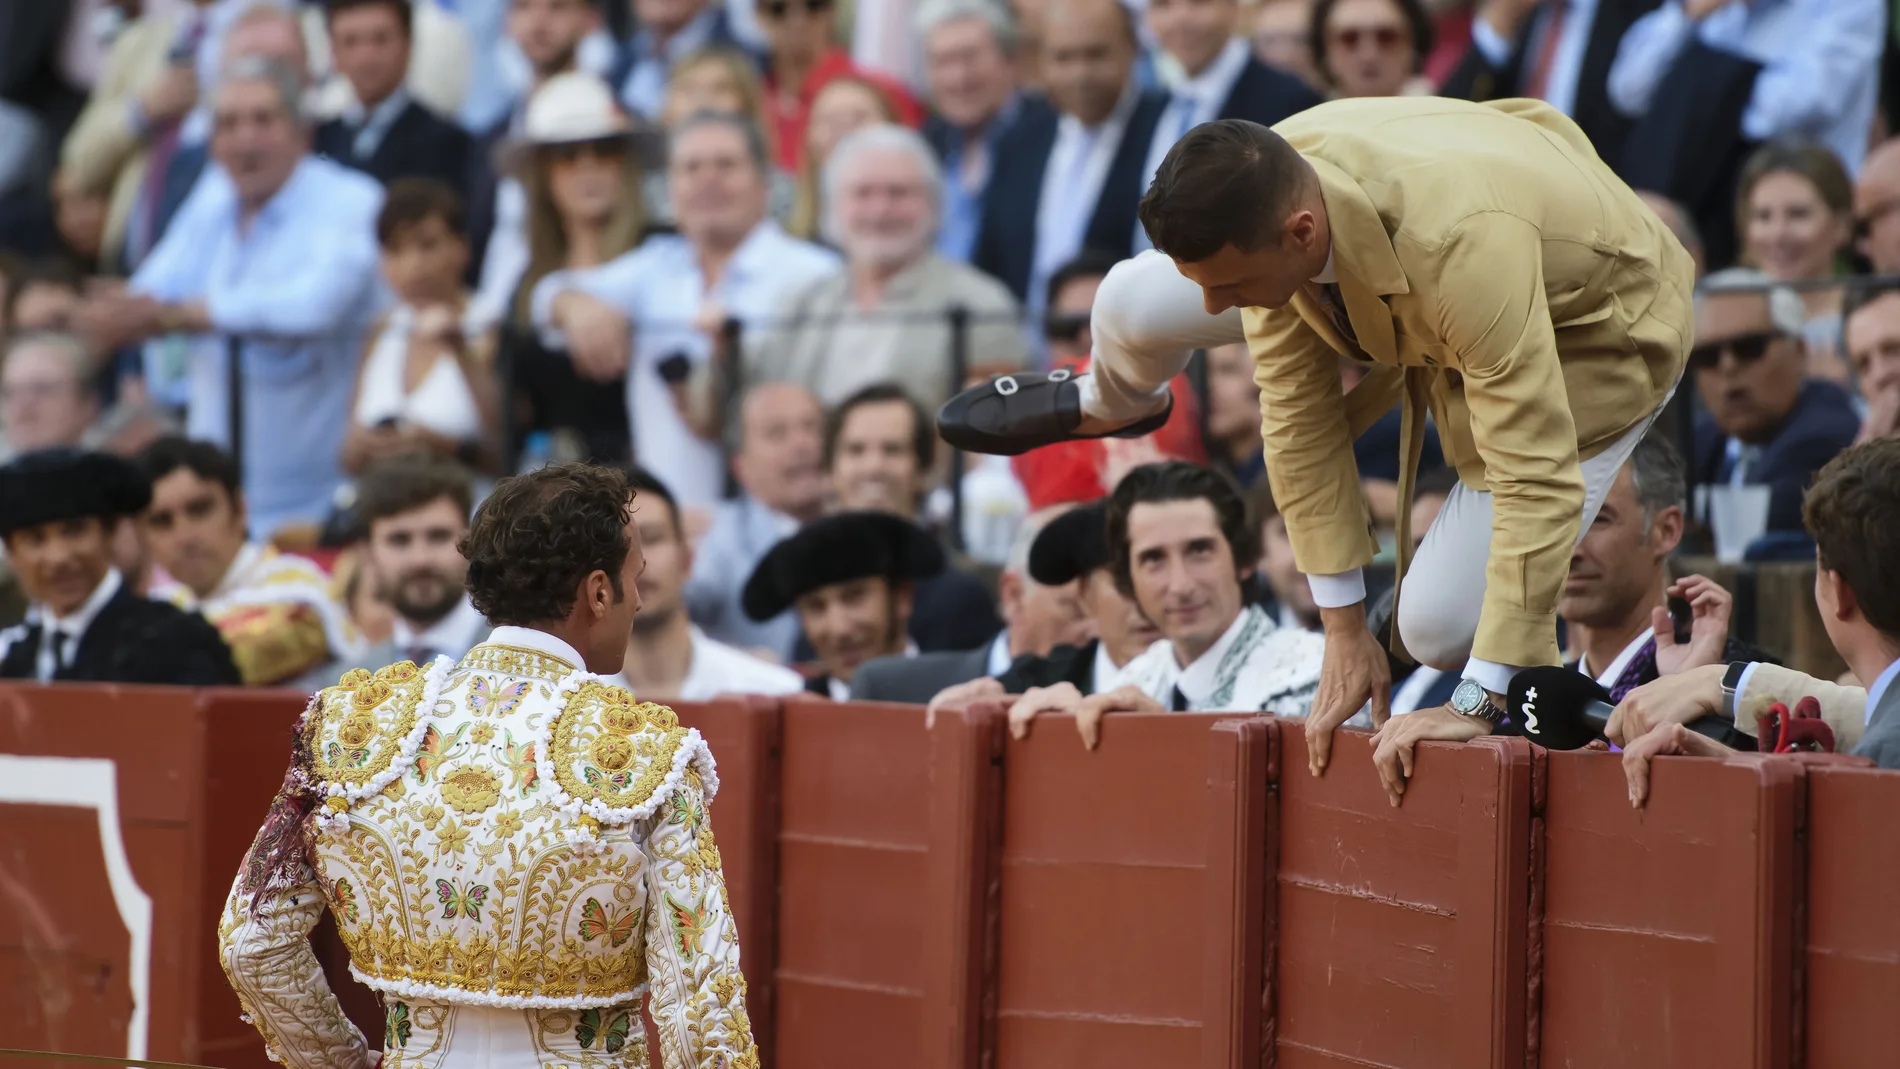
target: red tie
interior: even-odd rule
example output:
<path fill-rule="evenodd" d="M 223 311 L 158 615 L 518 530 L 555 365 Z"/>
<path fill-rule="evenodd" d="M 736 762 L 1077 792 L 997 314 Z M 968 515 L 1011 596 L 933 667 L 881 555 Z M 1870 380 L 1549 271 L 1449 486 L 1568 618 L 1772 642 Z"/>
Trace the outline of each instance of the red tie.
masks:
<path fill-rule="evenodd" d="M 1529 73 L 1530 77 L 1525 84 L 1523 95 L 1540 99 L 1545 98 L 1545 92 L 1557 45 L 1562 33 L 1568 5 L 1566 0 L 1554 0 L 1546 6 L 1549 13 L 1545 21 L 1536 62 Z"/>

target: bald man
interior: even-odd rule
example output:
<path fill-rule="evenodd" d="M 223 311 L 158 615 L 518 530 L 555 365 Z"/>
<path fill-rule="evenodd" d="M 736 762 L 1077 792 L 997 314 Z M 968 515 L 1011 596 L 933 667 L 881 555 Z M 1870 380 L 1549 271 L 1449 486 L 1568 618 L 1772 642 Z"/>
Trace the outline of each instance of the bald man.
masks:
<path fill-rule="evenodd" d="M 1859 251 L 1871 261 L 1875 272 L 1881 274 L 1900 274 L 1900 136 L 1889 139 L 1873 149 L 1864 160 L 1855 190 L 1854 209 Z"/>
<path fill-rule="evenodd" d="M 1051 0 L 1045 11 L 1038 56 L 1040 75 L 1054 111 L 1028 110 L 999 141 L 971 263 L 1003 282 L 1036 319 L 1046 307 L 1048 281 L 1056 270 L 1086 247 L 1125 257 L 1132 254 L 1149 146 L 1167 101 L 1163 93 L 1142 90 L 1132 72 L 1138 48 L 1133 14 L 1114 0 Z"/>

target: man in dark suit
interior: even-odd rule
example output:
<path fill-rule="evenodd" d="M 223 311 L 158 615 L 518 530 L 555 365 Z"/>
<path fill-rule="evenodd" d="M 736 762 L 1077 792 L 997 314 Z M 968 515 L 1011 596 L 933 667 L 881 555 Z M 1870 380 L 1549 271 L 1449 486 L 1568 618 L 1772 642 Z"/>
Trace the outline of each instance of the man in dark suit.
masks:
<path fill-rule="evenodd" d="M 1197 124 L 1218 119 L 1242 119 L 1269 126 L 1322 101 L 1320 95 L 1295 76 L 1266 65 L 1255 58 L 1246 38 L 1235 35 L 1241 12 L 1238 0 L 1149 0 L 1144 17 L 1162 52 L 1180 68 L 1181 78 L 1170 88 L 1169 102 L 1154 131 L 1141 185 L 1145 188 L 1173 143 Z M 1147 247 L 1145 234 L 1136 234 L 1139 246 Z"/>
<path fill-rule="evenodd" d="M 912 658 L 884 657 L 861 666 L 852 682 L 853 698 L 923 704 L 947 687 L 983 677 L 1003 675 L 1018 658 L 1046 656 L 1056 645 L 1073 646 L 1094 642 L 1095 626 L 1082 604 L 1077 576 L 1055 584 L 1040 583 L 1028 572 L 1032 548 L 1046 524 L 1063 510 L 1058 507 L 1027 517 L 1019 526 L 998 581 L 1000 607 L 1006 626 L 989 643 L 964 651 L 925 653 Z"/>
<path fill-rule="evenodd" d="M 413 12 L 409 0 L 327 0 L 327 22 L 335 65 L 352 86 L 357 100 L 341 117 L 324 122 L 315 131 L 315 151 L 386 183 L 402 177 L 432 177 L 461 192 L 466 183 L 470 138 L 464 130 L 415 101 L 404 87 L 411 54 Z"/>
<path fill-rule="evenodd" d="M 742 608 L 750 619 L 761 623 L 793 608 L 823 668 L 808 680 L 807 690 L 840 701 L 851 699 L 856 669 L 876 657 L 917 652 L 905 632 L 916 602 L 916 583 L 943 571 L 946 557 L 934 538 L 912 522 L 886 512 L 848 510 L 815 520 L 773 545 L 748 578 L 742 594 Z"/>
<path fill-rule="evenodd" d="M 1801 532 L 1801 496 L 1814 472 L 1853 442 L 1860 422 L 1844 390 L 1830 382 L 1806 378 L 1806 350 L 1800 332 L 1807 313 L 1793 290 L 1772 285 L 1761 272 L 1738 268 L 1708 276 L 1696 303 L 1695 346 L 1688 361 L 1704 410 L 1697 415 L 1692 475 L 1695 485 L 1724 486 L 1766 485 L 1772 489 L 1766 528 L 1770 532 Z"/>
<path fill-rule="evenodd" d="M 1442 95 L 1480 101 L 1513 97 L 1531 97 L 1545 100 L 1577 122 L 1605 160 L 1616 166 L 1633 122 L 1614 107 L 1608 93 L 1608 75 L 1623 36 L 1633 22 L 1658 6 L 1660 0 L 1485 0 L 1472 23 L 1472 43 L 1441 89 Z"/>
<path fill-rule="evenodd" d="M 112 562 L 112 542 L 119 522 L 142 511 L 150 497 L 150 485 L 130 462 L 108 454 L 61 449 L 29 453 L 0 468 L 0 535 L 30 603 L 25 622 L 0 632 L 0 679 L 238 686 L 240 679 L 229 650 L 216 629 L 198 615 L 136 594 Z"/>
<path fill-rule="evenodd" d="M 1125 256 L 1132 254 L 1149 147 L 1167 99 L 1158 92 L 1143 92 L 1132 73 L 1138 46 L 1133 16 L 1117 0 L 1054 0 L 1047 9 L 1039 53 L 1040 68 L 1054 112 L 1025 112 L 998 142 L 972 263 L 1005 283 L 1034 317 L 1041 315 L 1048 277 L 1085 247 Z"/>
<path fill-rule="evenodd" d="M 930 112 L 921 131 L 943 163 L 945 179 L 937 251 L 947 258 L 967 263 L 972 257 L 1001 138 L 1027 114 L 1042 122 L 1052 121 L 1055 111 L 1042 97 L 1020 92 L 1017 53 L 1020 43 L 1017 24 L 1008 7 L 989 0 L 927 0 L 919 6 L 915 20 L 923 51 Z"/>

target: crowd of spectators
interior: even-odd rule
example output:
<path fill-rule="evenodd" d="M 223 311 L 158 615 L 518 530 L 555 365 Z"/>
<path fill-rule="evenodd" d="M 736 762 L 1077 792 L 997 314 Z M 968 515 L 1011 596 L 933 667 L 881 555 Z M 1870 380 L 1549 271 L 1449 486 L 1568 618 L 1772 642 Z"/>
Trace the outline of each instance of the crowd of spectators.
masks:
<path fill-rule="evenodd" d="M 1883 699 L 1894 557 L 1869 557 L 1852 524 L 1892 525 L 1891 439 L 1900 429 L 1900 279 L 1900 113 L 1900 45 L 1886 0 L 734 0 L 0 0 L 0 528 L 5 528 L 3 675 L 103 679 L 82 632 L 96 616 L 134 636 L 171 619 L 120 604 L 143 598 L 206 622 L 188 658 L 119 657 L 117 670 L 154 681 L 324 684 L 346 668 L 463 652 L 484 634 L 455 544 L 494 479 L 555 460 L 584 459 L 630 469 L 649 563 L 624 678 L 645 697 L 693 699 L 731 688 L 933 703 L 1015 693 L 1018 731 L 1040 712 L 1074 711 L 1091 741 L 1105 710 L 1305 709 L 1319 675 L 1318 612 L 1265 484 L 1253 363 L 1245 346 L 1213 347 L 1175 387 L 1175 417 L 1147 439 L 1065 443 L 1010 460 L 949 455 L 930 414 L 965 383 L 1023 368 L 1087 369 L 1097 288 L 1113 265 L 1150 247 L 1135 206 L 1171 144 L 1197 124 L 1224 117 L 1270 124 L 1331 99 L 1376 96 L 1539 97 L 1570 116 L 1707 270 L 1698 290 L 1695 345 L 1673 415 L 1634 454 L 1575 552 L 1561 610 L 1569 663 L 1636 705 L 1618 735 L 1707 711 L 1707 665 L 1774 660 L 1731 639 L 1728 592 L 1672 564 L 1681 552 L 1820 562 L 1819 607 L 1855 675 Z M 1392 556 L 1401 424 L 1394 409 L 1355 443 L 1363 489 Z M 1412 509 L 1415 544 L 1455 481 L 1429 439 Z M 1395 663 L 1394 712 L 1438 705 L 1454 679 Z M 101 484 L 21 510 L 13 503 L 80 476 Z M 1342 359 L 1344 391 L 1366 370 Z"/>

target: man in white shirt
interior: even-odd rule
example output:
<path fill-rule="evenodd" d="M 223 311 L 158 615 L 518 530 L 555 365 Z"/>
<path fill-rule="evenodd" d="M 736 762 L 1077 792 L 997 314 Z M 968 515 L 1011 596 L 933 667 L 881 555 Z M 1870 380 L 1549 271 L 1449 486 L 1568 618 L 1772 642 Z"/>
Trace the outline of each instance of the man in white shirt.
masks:
<path fill-rule="evenodd" d="M 1106 535 L 1116 583 L 1165 636 L 1122 668 L 1120 687 L 1085 698 L 1071 682 L 1030 690 L 1009 710 L 1012 729 L 1020 738 L 1035 715 L 1051 712 L 1073 713 L 1086 746 L 1098 744 L 1101 718 L 1105 712 L 1195 712 L 1258 711 L 1305 717 L 1317 689 L 1325 645 L 1322 634 L 1280 627 L 1258 607 L 1246 603 L 1244 586 L 1258 557 L 1258 533 L 1232 480 L 1215 470 L 1181 461 L 1140 466 L 1123 478 L 1109 498 Z"/>
<path fill-rule="evenodd" d="M 613 682 L 629 689 L 642 701 L 707 701 L 720 694 L 784 695 L 802 692 L 806 683 L 798 673 L 708 637 L 688 616 L 683 593 L 693 562 L 693 551 L 687 540 L 673 493 L 652 475 L 636 467 L 627 477 L 635 493 L 634 520 L 647 561 L 637 583 L 640 605 L 628 639 L 625 664 Z"/>
<path fill-rule="evenodd" d="M 818 246 L 789 237 L 766 214 L 770 167 L 761 133 L 744 118 L 706 112 L 684 120 L 671 134 L 667 176 L 669 196 L 677 211 L 679 233 L 654 236 L 616 260 L 584 272 L 554 271 L 534 287 L 533 319 L 548 344 L 567 348 L 580 375 L 605 382 L 624 374 L 635 459 L 672 487 L 684 507 L 706 507 L 719 499 L 724 485 L 720 452 L 710 428 L 689 426 L 687 381 L 694 366 L 712 360 L 723 321 L 736 317 L 747 331 L 763 327 L 792 288 L 838 268 L 838 257 Z"/>
<path fill-rule="evenodd" d="M 171 333 L 208 337 L 213 343 L 192 352 L 187 432 L 229 448 L 238 460 L 252 523 L 262 537 L 290 523 L 320 521 L 341 478 L 339 455 L 363 333 L 382 300 L 374 225 L 383 193 L 374 179 L 309 154 L 310 130 L 301 102 L 301 74 L 271 61 L 245 57 L 232 64 L 216 95 L 212 153 L 216 161 L 126 288 L 91 297 L 84 318 L 88 335 L 107 348 Z M 242 390 L 238 399 L 229 396 L 234 381 Z"/>
<path fill-rule="evenodd" d="M 382 461 L 367 467 L 356 482 L 356 518 L 365 535 L 361 547 L 366 576 L 395 615 L 391 637 L 355 657 L 313 673 L 311 690 L 335 684 L 341 671 L 353 666 L 373 671 L 405 659 L 423 666 L 439 655 L 457 659 L 483 639 L 491 628 L 464 590 L 468 564 L 457 547 L 468 529 L 473 497 L 468 472 L 449 460 L 411 454 Z"/>

